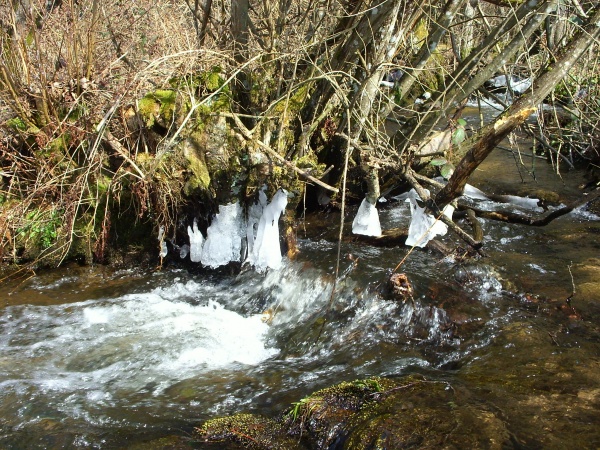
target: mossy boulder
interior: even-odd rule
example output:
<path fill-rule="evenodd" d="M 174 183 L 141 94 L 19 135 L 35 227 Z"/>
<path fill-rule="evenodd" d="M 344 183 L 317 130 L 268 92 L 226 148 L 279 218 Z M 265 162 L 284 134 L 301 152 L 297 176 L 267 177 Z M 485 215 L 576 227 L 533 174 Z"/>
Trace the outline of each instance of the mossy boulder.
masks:
<path fill-rule="evenodd" d="M 151 128 L 156 124 L 163 128 L 168 129 L 174 118 L 177 99 L 177 92 L 173 90 L 158 89 L 145 95 L 138 103 L 138 109 L 140 116 L 147 127 Z"/>
<path fill-rule="evenodd" d="M 205 159 L 204 153 L 199 146 L 198 141 L 192 138 L 186 138 L 181 145 L 181 151 L 188 163 L 188 167 L 190 174 L 184 187 L 184 191 L 186 195 L 192 195 L 197 189 L 204 190 L 209 188 L 211 179 Z"/>
<path fill-rule="evenodd" d="M 450 448 L 502 448 L 510 443 L 510 435 L 503 420 L 471 398 L 471 394 L 445 381 L 429 380 L 419 376 L 411 376 L 396 380 L 377 377 L 341 383 L 332 387 L 320 390 L 294 404 L 291 410 L 277 420 L 246 414 L 211 420 L 195 431 L 203 442 L 222 442 L 234 445 L 227 448 L 348 449 Z"/>
<path fill-rule="evenodd" d="M 274 420 L 262 416 L 247 414 L 240 414 L 211 420 L 195 430 L 196 437 L 203 443 L 219 443 L 220 448 L 240 448 L 260 450 L 290 450 L 300 448 L 298 440 L 288 436 L 283 424 Z"/>

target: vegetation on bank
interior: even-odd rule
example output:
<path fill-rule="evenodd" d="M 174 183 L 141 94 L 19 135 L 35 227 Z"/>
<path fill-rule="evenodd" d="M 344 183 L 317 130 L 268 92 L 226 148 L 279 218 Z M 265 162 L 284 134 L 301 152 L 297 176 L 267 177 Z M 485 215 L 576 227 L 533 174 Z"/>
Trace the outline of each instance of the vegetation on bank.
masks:
<path fill-rule="evenodd" d="M 162 226 L 167 240 L 177 247 L 186 243 L 185 228 L 196 219 L 204 232 L 219 204 L 232 201 L 253 202 L 259 188 L 266 184 L 270 194 L 282 186 L 293 194 L 286 222 L 292 226 L 295 207 L 344 206 L 347 191 L 374 204 L 382 193 L 414 187 L 434 215 L 459 195 L 469 175 L 499 142 L 518 129 L 530 134 L 558 171 L 579 160 L 598 165 L 600 102 L 598 43 L 600 15 L 595 1 L 432 1 L 421 3 L 402 0 L 316 3 L 270 2 L 252 5 L 246 0 L 190 2 L 55 1 L 19 0 L 0 5 L 0 157 L 2 181 L 0 188 L 0 256 L 3 262 L 58 265 L 66 259 L 105 263 L 121 249 L 143 248 L 158 255 L 157 237 Z M 508 96 L 520 97 L 489 126 L 468 127 L 460 117 L 467 100 L 492 99 L 501 105 Z M 490 92 L 489 80 L 496 75 L 533 80 L 533 88 L 520 94 Z M 533 127 L 527 120 L 543 100 L 548 105 Z M 449 182 L 443 190 L 429 178 L 440 169 Z M 473 246 L 481 245 L 456 225 L 452 229 Z"/>

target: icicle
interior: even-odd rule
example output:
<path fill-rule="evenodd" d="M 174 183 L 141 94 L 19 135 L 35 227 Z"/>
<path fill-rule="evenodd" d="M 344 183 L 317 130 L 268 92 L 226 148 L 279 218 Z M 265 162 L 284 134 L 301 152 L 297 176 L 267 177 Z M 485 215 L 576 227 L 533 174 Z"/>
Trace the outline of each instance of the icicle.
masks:
<path fill-rule="evenodd" d="M 426 213 L 424 209 L 419 206 L 417 202 L 420 198 L 414 189 L 410 190 L 406 202 L 410 203 L 411 218 L 406 245 L 411 246 L 423 247 L 432 239 L 438 235 L 442 236 L 446 234 L 447 230 L 447 226 L 442 222 L 431 215 Z M 451 219 L 455 208 L 448 204 L 443 211 L 444 215 Z"/>
<path fill-rule="evenodd" d="M 251 259 L 254 249 L 254 244 L 259 222 L 262 216 L 264 208 L 267 206 L 268 200 L 264 191 L 266 186 L 259 191 L 259 197 L 258 202 L 250 206 L 248 213 L 248 218 L 246 230 L 247 244 L 247 259 Z"/>
<path fill-rule="evenodd" d="M 158 238 L 160 251 L 159 252 L 159 257 L 162 258 L 166 257 L 168 252 L 167 246 L 165 241 L 164 240 L 164 226 L 160 226 L 159 229 Z"/>
<path fill-rule="evenodd" d="M 370 236 L 381 236 L 381 228 L 377 209 L 375 205 L 372 205 L 365 197 L 361 204 L 352 225 L 352 231 L 354 234 L 358 234 Z"/>
<path fill-rule="evenodd" d="M 257 270 L 262 271 L 268 268 L 277 269 L 281 267 L 282 261 L 281 250 L 279 240 L 279 231 L 278 222 L 281 215 L 284 211 L 287 204 L 287 192 L 281 188 L 274 196 L 271 202 L 263 210 L 257 228 L 256 235 L 252 241 L 253 245 L 252 253 L 249 253 L 248 260 Z M 250 234 L 250 226 L 248 231 Z"/>
<path fill-rule="evenodd" d="M 227 205 L 219 205 L 219 212 L 214 219 L 207 231 L 207 238 L 202 250 L 201 263 L 205 266 L 216 268 L 234 261 L 240 261 L 241 257 L 241 209 L 238 202 Z"/>
<path fill-rule="evenodd" d="M 196 219 L 194 219 L 193 226 L 193 230 L 189 225 L 187 229 L 190 241 L 190 245 L 189 250 L 190 254 L 190 258 L 192 262 L 200 262 L 204 243 L 204 238 L 202 234 L 198 228 Z"/>

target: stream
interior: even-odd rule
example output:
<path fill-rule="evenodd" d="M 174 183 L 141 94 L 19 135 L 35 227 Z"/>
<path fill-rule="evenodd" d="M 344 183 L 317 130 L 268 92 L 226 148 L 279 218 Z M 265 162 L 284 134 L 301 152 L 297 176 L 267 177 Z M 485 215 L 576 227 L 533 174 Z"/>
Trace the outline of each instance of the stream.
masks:
<path fill-rule="evenodd" d="M 341 278 L 331 298 L 338 245 L 319 230 L 338 226 L 339 215 L 308 217 L 298 229 L 300 255 L 278 270 L 261 274 L 247 268 L 237 275 L 193 272 L 172 264 L 160 271 L 69 266 L 0 285 L 0 448 L 19 449 L 149 448 L 147 442 L 174 435 L 187 442 L 197 425 L 213 417 L 242 412 L 276 416 L 313 391 L 342 381 L 374 376 L 398 377 L 415 373 L 451 384 L 467 401 L 489 414 L 488 424 L 505 442 L 487 442 L 486 448 L 598 448 L 600 444 L 600 216 L 580 208 L 541 229 L 482 220 L 489 258 L 476 262 L 460 263 L 420 249 L 411 253 L 401 268 L 414 287 L 414 303 L 386 300 L 377 293 L 389 273 L 407 253 L 408 247 L 380 248 L 349 240 L 342 243 Z M 566 173 L 562 181 L 543 160 L 535 163 L 536 180 L 516 168 L 517 155 L 497 150 L 475 175 L 472 183 L 482 189 L 514 191 L 552 189 L 566 201 L 574 199 L 583 180 L 581 173 Z M 406 226 L 410 218 L 407 204 L 390 202 L 379 212 L 383 228 Z M 450 233 L 442 240 L 456 244 Z"/>

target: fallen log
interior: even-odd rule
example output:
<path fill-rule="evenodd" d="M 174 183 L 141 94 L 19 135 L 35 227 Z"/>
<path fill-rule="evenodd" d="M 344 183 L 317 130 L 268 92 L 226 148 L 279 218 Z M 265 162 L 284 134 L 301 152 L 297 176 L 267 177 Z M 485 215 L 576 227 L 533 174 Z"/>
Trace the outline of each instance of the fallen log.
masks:
<path fill-rule="evenodd" d="M 557 218 L 567 214 L 575 209 L 593 201 L 600 197 L 600 190 L 586 197 L 563 207 L 557 209 L 541 217 L 534 217 L 515 212 L 491 211 L 484 210 L 471 206 L 468 207 L 467 211 L 471 210 L 475 212 L 477 216 L 482 218 L 516 224 L 520 224 L 532 226 L 545 226 Z"/>

